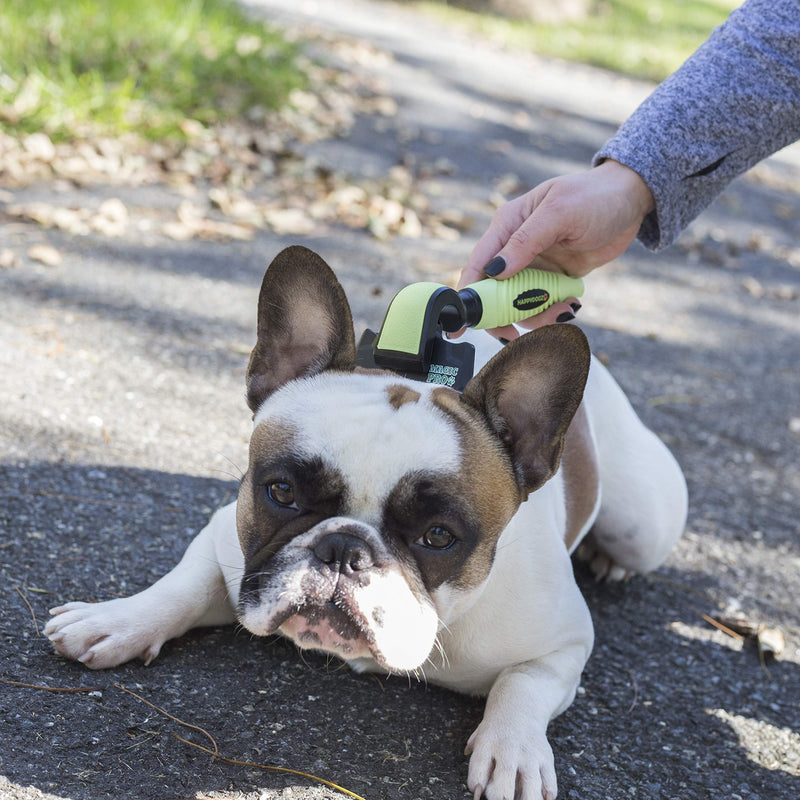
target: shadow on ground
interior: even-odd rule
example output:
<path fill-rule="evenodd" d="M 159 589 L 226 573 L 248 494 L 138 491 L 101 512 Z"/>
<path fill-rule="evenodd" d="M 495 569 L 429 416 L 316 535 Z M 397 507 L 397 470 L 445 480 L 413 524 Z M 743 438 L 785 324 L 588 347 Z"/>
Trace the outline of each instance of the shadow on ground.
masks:
<path fill-rule="evenodd" d="M 480 718 L 482 702 L 404 679 L 355 676 L 335 661 L 313 654 L 302 654 L 284 640 L 258 640 L 233 627 L 196 631 L 166 646 L 150 668 L 136 663 L 96 674 L 56 656 L 35 630 L 27 599 L 41 628 L 49 606 L 66 599 L 106 599 L 142 589 L 175 563 L 193 533 L 217 506 L 231 499 L 235 483 L 136 469 L 30 463 L 3 468 L 3 525 L 10 533 L 0 552 L 5 598 L 0 625 L 0 677 L 39 686 L 93 689 L 88 693 L 55 694 L 32 688 L 2 686 L 3 772 L 11 782 L 72 798 L 186 798 L 233 789 L 256 798 L 260 789 L 291 789 L 287 797 L 341 796 L 304 778 L 219 762 L 175 738 L 176 734 L 207 747 L 207 737 L 174 722 L 118 688 L 124 686 L 178 718 L 209 731 L 226 757 L 309 772 L 368 798 L 466 797 L 464 742 Z M 785 731 L 800 724 L 800 713 L 792 699 L 800 694 L 800 669 L 794 663 L 772 663 L 764 670 L 755 651 L 736 648 L 702 622 L 699 611 L 710 611 L 717 583 L 710 575 L 688 575 L 672 568 L 622 585 L 596 585 L 581 567 L 577 572 L 597 626 L 597 645 L 576 704 L 550 727 L 564 797 L 735 797 L 791 797 L 796 778 L 779 768 L 780 747 L 792 744 Z M 740 732 L 759 727 L 774 749 L 749 753 L 740 742 Z"/>

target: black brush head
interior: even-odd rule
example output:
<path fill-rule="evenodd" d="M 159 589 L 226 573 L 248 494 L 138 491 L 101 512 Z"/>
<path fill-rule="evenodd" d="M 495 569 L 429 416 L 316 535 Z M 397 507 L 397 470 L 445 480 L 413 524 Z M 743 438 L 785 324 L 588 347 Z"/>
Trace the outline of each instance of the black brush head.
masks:
<path fill-rule="evenodd" d="M 369 329 L 365 330 L 359 342 L 356 357 L 356 365 L 368 369 L 385 369 L 410 379 L 447 386 L 461 393 L 473 375 L 475 351 L 473 346 L 466 342 L 453 342 L 443 338 L 441 326 L 427 338 L 425 349 L 426 355 L 424 361 L 413 363 L 399 363 L 388 354 L 375 347 L 379 335 Z"/>

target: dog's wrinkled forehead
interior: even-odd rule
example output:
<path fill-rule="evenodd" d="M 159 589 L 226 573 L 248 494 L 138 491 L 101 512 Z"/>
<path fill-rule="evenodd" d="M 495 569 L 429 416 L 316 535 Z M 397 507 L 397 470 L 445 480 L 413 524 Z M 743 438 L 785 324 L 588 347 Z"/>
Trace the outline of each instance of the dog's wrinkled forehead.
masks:
<path fill-rule="evenodd" d="M 460 443 L 452 422 L 432 400 L 434 387 L 385 374 L 360 374 L 331 372 L 291 382 L 283 387 L 266 401 L 255 416 L 255 424 L 277 424 L 293 432 L 291 446 L 296 456 L 308 459 L 318 458 L 339 472 L 350 488 L 350 513 L 368 515 L 371 510 L 376 511 L 402 477 L 413 472 L 457 473 L 461 462 Z"/>

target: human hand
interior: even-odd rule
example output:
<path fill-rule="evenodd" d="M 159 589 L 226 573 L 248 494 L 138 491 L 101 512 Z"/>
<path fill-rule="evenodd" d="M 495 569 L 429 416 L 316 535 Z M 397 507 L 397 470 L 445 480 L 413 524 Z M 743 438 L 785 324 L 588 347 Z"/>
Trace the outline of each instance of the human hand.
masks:
<path fill-rule="evenodd" d="M 526 194 L 506 203 L 497 210 L 488 230 L 476 245 L 460 278 L 459 288 L 489 276 L 505 280 L 527 266 L 562 272 L 573 277 L 581 277 L 622 254 L 634 239 L 644 218 L 655 207 L 651 190 L 636 172 L 614 160 L 607 160 L 595 168 L 579 174 L 558 177 L 544 182 Z M 531 328 L 565 319 L 581 306 L 574 297 L 518 324 Z M 491 330 L 496 337 L 515 339 L 519 333 L 511 326 Z"/>

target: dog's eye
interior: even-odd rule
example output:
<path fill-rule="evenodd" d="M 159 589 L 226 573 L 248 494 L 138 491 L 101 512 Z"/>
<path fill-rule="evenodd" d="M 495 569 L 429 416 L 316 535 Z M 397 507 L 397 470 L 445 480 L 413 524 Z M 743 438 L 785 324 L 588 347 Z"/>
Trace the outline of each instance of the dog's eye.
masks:
<path fill-rule="evenodd" d="M 291 484 L 284 481 L 273 481 L 266 485 L 266 492 L 269 499 L 275 504 L 281 507 L 295 509 L 297 508 L 294 498 L 294 492 Z"/>
<path fill-rule="evenodd" d="M 457 538 L 449 531 L 443 527 L 439 526 L 431 526 L 418 541 L 426 547 L 439 550 L 446 549 L 453 545 Z"/>

